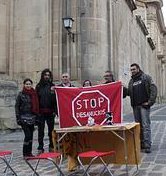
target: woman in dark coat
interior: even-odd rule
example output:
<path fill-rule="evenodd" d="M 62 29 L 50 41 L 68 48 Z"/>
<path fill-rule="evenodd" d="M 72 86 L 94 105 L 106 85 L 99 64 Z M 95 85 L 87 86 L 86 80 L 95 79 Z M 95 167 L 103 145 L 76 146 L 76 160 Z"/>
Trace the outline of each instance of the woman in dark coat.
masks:
<path fill-rule="evenodd" d="M 18 95 L 16 101 L 15 108 L 17 124 L 21 126 L 23 130 L 25 136 L 23 146 L 23 156 L 25 157 L 29 156 L 33 156 L 32 153 L 32 147 L 33 135 L 34 127 L 36 120 L 36 118 L 39 112 L 39 105 L 36 91 L 32 88 L 33 83 L 31 79 L 28 78 L 23 81 L 23 89 Z"/>

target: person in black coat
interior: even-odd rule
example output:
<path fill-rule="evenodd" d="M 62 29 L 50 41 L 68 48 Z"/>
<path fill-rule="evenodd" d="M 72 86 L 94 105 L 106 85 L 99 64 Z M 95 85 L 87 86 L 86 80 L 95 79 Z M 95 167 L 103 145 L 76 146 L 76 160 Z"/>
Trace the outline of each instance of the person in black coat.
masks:
<path fill-rule="evenodd" d="M 106 84 L 110 83 L 115 82 L 114 76 L 112 72 L 113 71 L 108 71 L 110 70 L 106 71 L 105 72 L 104 76 L 103 76 L 105 80 L 104 84 Z M 127 95 L 127 88 L 123 86 L 123 97 L 124 99 Z"/>
<path fill-rule="evenodd" d="M 23 89 L 18 95 L 16 101 L 15 108 L 17 124 L 21 126 L 24 132 L 25 136 L 23 146 L 23 156 L 25 157 L 29 156 L 33 156 L 32 153 L 32 147 L 33 135 L 34 127 L 36 120 L 36 118 L 39 112 L 39 107 L 38 98 L 36 92 L 32 87 L 33 83 L 31 79 L 28 78 L 23 81 Z"/>
<path fill-rule="evenodd" d="M 110 83 L 115 82 L 115 80 L 112 72 L 108 70 L 106 71 L 105 72 L 104 76 L 103 76 L 105 80 L 104 84 L 106 84 Z"/>
<path fill-rule="evenodd" d="M 46 122 L 48 127 L 49 145 L 49 150 L 50 152 L 53 151 L 54 146 L 53 145 L 52 136 L 52 132 L 54 128 L 54 120 L 56 113 L 57 115 L 57 110 L 56 97 L 54 91 L 50 88 L 54 86 L 53 81 L 53 77 L 52 72 L 48 69 L 44 69 L 41 74 L 41 78 L 39 82 L 36 87 L 36 89 L 39 101 L 39 111 L 40 115 L 38 121 L 38 141 L 39 145 L 38 148 L 38 152 L 39 154 L 44 152 L 44 141 L 43 143 L 44 136 L 45 122 Z"/>
<path fill-rule="evenodd" d="M 150 112 L 151 106 L 155 103 L 157 95 L 157 87 L 153 81 L 150 75 L 146 74 L 141 70 L 139 65 L 136 63 L 130 64 L 131 78 L 128 85 L 128 90 L 127 95 L 129 95 L 130 96 L 131 104 L 133 111 L 135 122 L 136 122 L 140 123 L 140 127 L 141 127 L 140 131 L 141 149 L 144 150 L 145 153 L 151 153 L 151 143 L 152 145 L 151 136 L 151 125 Z"/>

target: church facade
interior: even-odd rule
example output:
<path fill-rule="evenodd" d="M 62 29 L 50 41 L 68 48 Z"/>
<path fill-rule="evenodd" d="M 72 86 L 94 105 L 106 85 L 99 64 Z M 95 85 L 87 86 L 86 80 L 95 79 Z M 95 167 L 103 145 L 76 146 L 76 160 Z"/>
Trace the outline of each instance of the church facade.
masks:
<path fill-rule="evenodd" d="M 166 97 L 166 30 L 161 9 L 163 5 L 162 0 L 69 0 L 0 0 L 0 85 L 1 83 L 0 100 L 0 128 L 14 128 L 15 125 L 9 123 L 14 116 L 14 100 L 17 93 L 18 86 L 21 85 L 23 78 L 30 77 L 35 83 L 39 82 L 41 71 L 46 68 L 50 68 L 53 72 L 55 82 L 59 80 L 62 72 L 69 72 L 72 80 L 77 84 L 81 84 L 83 80 L 88 79 L 92 80 L 95 85 L 102 80 L 103 72 L 107 70 L 112 70 L 115 76 L 116 80 L 121 80 L 126 86 L 130 78 L 130 74 L 129 69 L 131 64 L 135 62 L 141 66 L 141 69 L 152 76 L 158 87 L 158 102 L 163 102 Z M 74 20 L 71 31 L 73 35 L 69 35 L 67 30 L 64 28 L 62 19 L 66 17 L 70 17 Z M 128 111 L 129 103 L 128 98 L 125 102 L 126 106 L 126 111 Z"/>

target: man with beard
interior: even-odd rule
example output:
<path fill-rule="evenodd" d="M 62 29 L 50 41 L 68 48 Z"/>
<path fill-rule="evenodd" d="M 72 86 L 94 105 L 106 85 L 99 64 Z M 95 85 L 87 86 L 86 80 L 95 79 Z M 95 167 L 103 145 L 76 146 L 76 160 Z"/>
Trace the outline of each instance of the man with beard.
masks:
<path fill-rule="evenodd" d="M 52 72 L 48 69 L 44 69 L 41 74 L 41 78 L 39 82 L 36 87 L 36 89 L 39 101 L 39 111 L 40 115 L 38 121 L 38 144 L 39 142 L 38 151 L 39 154 L 44 152 L 44 144 L 43 140 L 44 138 L 44 134 L 45 122 L 46 122 L 48 127 L 49 145 L 49 150 L 50 152 L 53 151 L 53 150 L 52 132 L 54 128 L 54 122 L 55 114 L 57 114 L 57 110 L 56 99 L 54 91 L 51 90 L 51 87 L 55 85 L 52 83 L 53 79 L 53 77 Z"/>
<path fill-rule="evenodd" d="M 104 84 L 112 83 L 115 82 L 114 76 L 112 72 L 108 70 L 109 71 L 105 71 L 104 77 L 103 75 L 105 81 Z M 127 95 L 127 88 L 123 86 L 123 97 L 124 99 Z"/>
<path fill-rule="evenodd" d="M 130 67 L 131 75 L 132 75 L 128 85 L 128 95 L 130 96 L 131 102 L 131 107 L 132 105 L 135 121 L 136 122 L 140 123 L 141 129 L 141 137 L 140 135 L 141 143 L 141 148 L 143 151 L 144 149 L 146 153 L 151 153 L 151 129 L 150 125 L 151 121 L 150 120 L 150 108 L 155 102 L 157 95 L 157 88 L 152 79 L 149 75 L 146 74 L 141 70 L 139 65 L 135 63 L 132 63 Z"/>
<path fill-rule="evenodd" d="M 103 75 L 105 81 L 104 84 L 115 82 L 114 76 L 113 76 L 112 72 L 108 70 L 109 71 L 105 71 L 104 77 Z"/>

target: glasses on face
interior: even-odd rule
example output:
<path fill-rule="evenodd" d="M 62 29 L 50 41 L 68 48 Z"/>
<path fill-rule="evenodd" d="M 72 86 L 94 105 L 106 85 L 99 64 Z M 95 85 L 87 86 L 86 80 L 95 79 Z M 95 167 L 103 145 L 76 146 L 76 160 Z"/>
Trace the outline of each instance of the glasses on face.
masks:
<path fill-rule="evenodd" d="M 68 78 L 68 76 L 62 76 L 62 78 Z"/>

